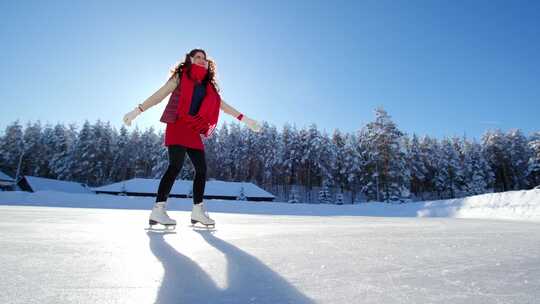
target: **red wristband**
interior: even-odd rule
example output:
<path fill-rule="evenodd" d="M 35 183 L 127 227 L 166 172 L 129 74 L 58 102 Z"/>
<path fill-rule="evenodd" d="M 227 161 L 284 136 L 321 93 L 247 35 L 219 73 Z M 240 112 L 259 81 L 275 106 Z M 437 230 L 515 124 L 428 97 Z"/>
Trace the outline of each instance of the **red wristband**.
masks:
<path fill-rule="evenodd" d="M 237 119 L 241 121 L 242 117 L 243 119 L 243 114 L 239 114 L 237 117 Z"/>

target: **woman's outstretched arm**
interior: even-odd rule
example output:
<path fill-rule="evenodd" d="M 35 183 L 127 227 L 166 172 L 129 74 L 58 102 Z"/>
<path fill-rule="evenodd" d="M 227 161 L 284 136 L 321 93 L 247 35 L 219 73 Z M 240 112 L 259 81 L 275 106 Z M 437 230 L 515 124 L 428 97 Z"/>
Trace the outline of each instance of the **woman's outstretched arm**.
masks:
<path fill-rule="evenodd" d="M 123 120 L 126 125 L 130 126 L 132 121 L 139 115 L 144 111 L 153 106 L 159 103 L 176 88 L 179 82 L 179 78 L 178 75 L 174 75 L 174 77 L 172 77 L 160 88 L 153 94 L 149 97 L 142 103 L 138 105 L 131 111 L 124 115 Z"/>
<path fill-rule="evenodd" d="M 237 117 L 242 114 L 230 105 L 226 103 L 222 98 L 221 100 L 221 102 L 220 107 L 222 111 L 236 118 Z"/>
<path fill-rule="evenodd" d="M 142 103 L 140 105 L 142 109 L 142 111 L 146 111 L 149 108 L 159 103 L 168 95 L 173 92 L 176 87 L 177 87 L 179 80 L 177 73 L 174 77 L 170 78 L 165 84 L 149 97 Z"/>
<path fill-rule="evenodd" d="M 252 119 L 241 113 L 222 99 L 221 100 L 220 108 L 226 113 L 238 119 L 242 122 L 246 124 L 249 128 L 256 132 L 258 132 L 262 129 L 258 122 Z"/>

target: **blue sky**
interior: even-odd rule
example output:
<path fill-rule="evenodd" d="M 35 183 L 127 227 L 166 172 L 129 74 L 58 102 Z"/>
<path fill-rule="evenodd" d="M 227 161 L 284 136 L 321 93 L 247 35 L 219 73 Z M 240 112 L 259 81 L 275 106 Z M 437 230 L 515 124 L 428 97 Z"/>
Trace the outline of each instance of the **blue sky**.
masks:
<path fill-rule="evenodd" d="M 287 122 L 302 127 L 313 123 L 330 133 L 337 128 L 345 132 L 353 132 L 373 119 L 375 107 L 384 106 L 402 131 L 423 135 L 480 137 L 486 129 L 521 128 L 526 134 L 540 130 L 540 35 L 540 2 L 536 1 L 432 1 L 74 1 L 0 1 L 0 103 L 0 129 L 15 120 L 74 123 L 81 125 L 85 119 L 109 121 L 119 128 L 124 114 L 149 96 L 167 80 L 168 69 L 192 48 L 201 47 L 216 61 L 223 99 L 248 116 L 280 127 Z M 159 119 L 166 100 L 142 114 L 134 123 L 142 129 L 152 126 L 165 130 Z M 220 123 L 235 119 L 221 112 Z"/>

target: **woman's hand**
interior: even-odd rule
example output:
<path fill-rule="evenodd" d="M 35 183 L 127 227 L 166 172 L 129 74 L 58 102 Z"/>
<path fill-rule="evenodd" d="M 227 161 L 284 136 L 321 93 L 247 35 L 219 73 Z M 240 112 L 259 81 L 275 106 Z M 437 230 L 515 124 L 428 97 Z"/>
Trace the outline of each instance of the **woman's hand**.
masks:
<path fill-rule="evenodd" d="M 256 121 L 244 115 L 241 121 L 245 123 L 249 128 L 255 132 L 259 132 L 261 128 L 259 123 Z"/>
<path fill-rule="evenodd" d="M 132 121 L 141 113 L 141 111 L 137 106 L 135 109 L 129 112 L 124 116 L 123 121 L 127 126 L 130 126 Z"/>

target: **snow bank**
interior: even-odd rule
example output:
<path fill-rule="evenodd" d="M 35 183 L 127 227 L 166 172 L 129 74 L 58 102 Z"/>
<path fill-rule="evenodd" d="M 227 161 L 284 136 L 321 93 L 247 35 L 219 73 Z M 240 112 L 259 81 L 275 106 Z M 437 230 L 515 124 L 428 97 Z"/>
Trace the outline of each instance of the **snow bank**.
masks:
<path fill-rule="evenodd" d="M 210 212 L 236 213 L 268 215 L 330 216 L 367 216 L 390 217 L 439 217 L 492 219 L 534 221 L 540 221 L 540 189 L 531 190 L 484 194 L 464 198 L 402 204 L 370 203 L 351 205 L 303 204 L 292 204 L 276 202 L 259 202 L 224 200 L 206 200 Z M 17 191 L 0 192 L 0 205 L 20 205 L 95 208 L 126 209 L 150 209 L 155 199 L 154 197 L 136 197 L 101 194 L 80 194 L 49 191 L 40 191 L 33 193 Z M 169 198 L 169 209 L 186 211 L 191 210 L 191 199 L 179 198 Z"/>
<path fill-rule="evenodd" d="M 467 218 L 501 219 L 518 220 L 527 220 L 540 221 L 540 189 L 532 189 L 534 190 L 512 191 L 485 194 L 456 199 L 425 202 L 423 207 L 416 213 L 421 217 L 444 217 Z"/>

